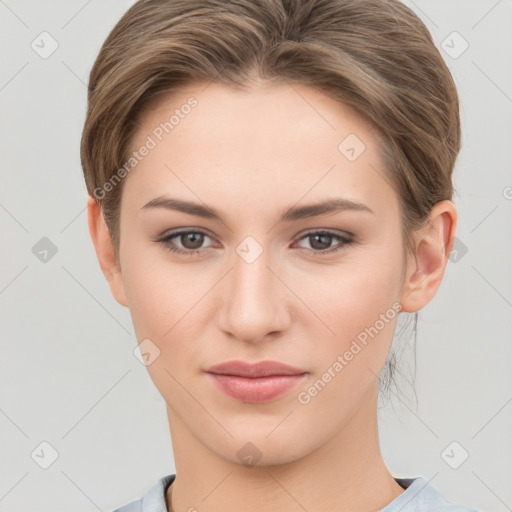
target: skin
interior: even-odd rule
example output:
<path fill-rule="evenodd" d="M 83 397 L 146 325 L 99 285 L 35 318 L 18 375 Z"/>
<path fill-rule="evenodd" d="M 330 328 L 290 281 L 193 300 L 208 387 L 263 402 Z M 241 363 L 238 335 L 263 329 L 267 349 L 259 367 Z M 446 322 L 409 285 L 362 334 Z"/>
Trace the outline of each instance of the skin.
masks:
<path fill-rule="evenodd" d="M 160 356 L 146 368 L 166 402 L 177 476 L 167 495 L 168 510 L 214 512 L 261 510 L 300 511 L 373 511 L 382 508 L 403 492 L 384 464 L 379 445 L 377 425 L 378 375 L 383 367 L 392 343 L 397 315 L 307 404 L 301 404 L 296 396 L 317 381 L 366 327 L 373 325 L 397 301 L 405 312 L 417 312 L 432 300 L 440 286 L 455 236 L 457 213 L 452 201 L 441 201 L 432 208 L 428 224 L 415 234 L 415 251 L 404 264 L 398 196 L 385 178 L 378 152 L 379 134 L 352 109 L 307 86 L 256 82 L 249 91 L 237 91 L 218 84 L 194 84 L 164 99 L 143 116 L 132 146 L 138 149 L 155 128 L 193 95 L 199 103 L 129 174 L 124 185 L 120 217 L 120 267 L 116 264 L 109 234 L 97 202 L 90 198 L 88 204 L 89 229 L 101 268 L 117 301 L 130 309 L 138 342 L 149 338 L 160 350 Z M 214 364 L 235 359 L 250 361 L 277 360 L 309 372 L 299 386 L 270 402 L 256 405 L 235 400 L 214 387 L 203 371 Z M 279 224 L 278 216 L 290 206 L 300 206 L 339 196 L 367 205 L 373 212 L 347 210 Z M 147 202 L 163 194 L 204 204 L 221 212 L 224 222 L 162 208 L 141 209 Z M 199 246 L 201 253 L 191 256 L 171 253 L 157 238 L 179 228 L 206 230 L 202 245 L 182 236 L 172 239 L 177 247 L 189 251 Z M 356 134 L 367 149 L 352 163 L 337 148 L 348 134 Z M 247 235 L 253 237 L 264 251 L 250 264 L 235 251 Z M 261 455 L 255 465 L 244 465 L 236 453 L 250 441 Z M 335 235 L 353 234 L 355 243 L 345 245 L 341 251 L 322 256 L 321 251 L 344 245 Z M 307 231 L 324 229 L 335 233 L 331 238 L 306 237 Z"/>

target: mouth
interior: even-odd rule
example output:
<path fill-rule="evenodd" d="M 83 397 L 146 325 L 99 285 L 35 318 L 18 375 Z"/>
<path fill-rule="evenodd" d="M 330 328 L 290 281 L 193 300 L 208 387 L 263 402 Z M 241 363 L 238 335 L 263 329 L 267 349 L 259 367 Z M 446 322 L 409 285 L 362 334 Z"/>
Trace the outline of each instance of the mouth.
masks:
<path fill-rule="evenodd" d="M 229 361 L 209 368 L 206 372 L 212 380 L 216 387 L 232 398 L 247 403 L 264 403 L 275 399 L 283 395 L 303 381 L 308 372 L 276 361 L 263 361 L 259 363 L 253 364 L 242 361 Z"/>

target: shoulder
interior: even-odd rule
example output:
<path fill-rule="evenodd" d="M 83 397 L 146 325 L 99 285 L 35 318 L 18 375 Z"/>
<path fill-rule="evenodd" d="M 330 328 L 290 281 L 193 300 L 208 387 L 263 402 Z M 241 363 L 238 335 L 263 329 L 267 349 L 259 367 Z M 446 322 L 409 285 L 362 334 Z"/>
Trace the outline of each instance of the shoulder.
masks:
<path fill-rule="evenodd" d="M 475 512 L 479 512 L 474 509 L 453 504 L 446 501 L 441 495 L 427 480 L 422 477 L 415 478 L 394 478 L 405 490 L 404 492 L 379 512 Z"/>
<path fill-rule="evenodd" d="M 171 485 L 175 478 L 176 474 L 172 474 L 161 477 L 140 499 L 133 501 L 113 511 L 114 512 L 167 512 L 165 496 L 168 487 Z"/>

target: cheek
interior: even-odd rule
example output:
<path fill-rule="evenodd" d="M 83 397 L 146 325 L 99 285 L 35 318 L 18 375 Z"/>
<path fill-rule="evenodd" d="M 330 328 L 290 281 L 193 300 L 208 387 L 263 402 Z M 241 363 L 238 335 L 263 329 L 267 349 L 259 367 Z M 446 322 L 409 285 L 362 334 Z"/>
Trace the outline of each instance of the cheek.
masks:
<path fill-rule="evenodd" d="M 324 323 L 326 327 L 326 333 L 330 332 L 332 338 L 347 339 L 355 336 L 367 327 L 374 324 L 379 319 L 381 314 L 385 314 L 390 308 L 394 311 L 393 306 L 400 299 L 400 292 L 401 260 L 396 255 L 387 258 L 367 257 L 363 255 L 358 262 L 344 264 L 332 269 L 323 277 L 319 275 L 303 283 L 301 294 L 307 298 L 306 302 Z"/>
<path fill-rule="evenodd" d="M 160 380 L 169 380 L 169 374 L 161 373 L 166 371 L 177 375 L 190 370 L 190 362 L 201 361 L 200 347 L 194 342 L 203 338 L 204 327 L 210 323 L 212 311 L 208 309 L 208 292 L 213 288 L 218 277 L 210 275 L 207 271 L 201 272 L 192 264 L 179 267 L 160 254 L 157 258 L 139 249 L 126 258 L 124 269 L 125 286 L 131 316 L 137 340 L 150 339 L 158 348 L 160 355 L 155 364 L 148 365 L 148 370 L 154 380 Z"/>
<path fill-rule="evenodd" d="M 205 284 L 198 284 L 199 278 L 190 279 L 181 272 L 166 270 L 166 265 L 161 262 L 148 262 L 137 257 L 125 263 L 126 287 L 132 321 L 138 342 L 147 344 L 141 346 L 141 352 L 149 346 L 153 355 L 150 363 L 146 368 L 154 384 L 168 404 L 181 410 L 186 406 L 190 406 L 186 393 L 182 395 L 180 383 L 187 381 L 193 368 L 190 363 L 200 360 L 200 354 L 193 340 L 201 338 L 200 331 L 201 321 L 199 317 L 202 313 L 200 298 L 205 295 Z"/>
<path fill-rule="evenodd" d="M 384 365 L 391 346 L 399 309 L 396 280 L 399 276 L 400 269 L 389 266 L 382 268 L 360 273 L 340 274 L 308 297 L 315 297 L 314 306 L 319 315 L 335 334 L 323 328 L 322 343 L 317 344 L 311 355 L 315 371 L 305 386 L 300 389 L 297 399 L 306 409 L 315 422 L 331 434 L 336 431 L 336 426 L 348 420 L 378 387 L 378 377 Z"/>
<path fill-rule="evenodd" d="M 339 376 L 331 387 L 332 391 L 340 388 L 359 388 L 357 383 L 370 382 L 381 371 L 392 343 L 395 326 L 399 313 L 399 288 L 401 272 L 401 257 L 400 250 L 389 247 L 382 251 L 370 250 L 359 253 L 357 258 L 340 266 L 336 269 L 331 268 L 324 278 L 313 279 L 304 285 L 302 293 L 307 299 L 308 306 L 324 322 L 318 324 L 321 331 L 322 343 L 317 344 L 312 355 L 316 362 L 315 368 L 320 375 L 329 370 Z M 338 356 L 342 356 L 342 361 L 338 361 Z M 328 398 L 329 393 L 325 393 L 324 398 Z M 336 399 L 334 393 L 331 399 Z"/>
<path fill-rule="evenodd" d="M 131 316 L 138 339 L 145 338 L 155 338 L 155 340 L 163 340 L 172 335 L 173 326 L 192 308 L 200 292 L 200 282 L 196 272 L 195 279 L 190 279 L 188 274 L 170 263 L 160 251 L 155 251 L 153 246 L 147 243 L 136 240 L 131 233 L 127 232 L 124 241 L 122 266 L 123 270 L 123 279 Z"/>

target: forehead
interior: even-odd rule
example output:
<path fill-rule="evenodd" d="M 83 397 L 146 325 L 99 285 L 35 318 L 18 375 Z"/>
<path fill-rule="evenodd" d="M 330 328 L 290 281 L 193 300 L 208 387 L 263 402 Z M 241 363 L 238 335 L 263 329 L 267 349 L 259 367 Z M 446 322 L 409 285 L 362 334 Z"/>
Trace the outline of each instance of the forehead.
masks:
<path fill-rule="evenodd" d="M 330 97 L 320 90 L 301 84 L 295 84 L 288 81 L 272 82 L 260 80 L 253 82 L 242 90 L 226 86 L 217 82 L 188 84 L 170 93 L 160 94 L 147 104 L 144 110 L 141 123 L 145 131 L 156 128 L 161 122 L 169 121 L 174 112 L 176 116 L 172 123 L 176 129 L 178 124 L 182 124 L 182 130 L 176 130 L 172 135 L 177 136 L 186 130 L 183 125 L 192 125 L 196 131 L 200 131 L 201 126 L 199 122 L 194 123 L 194 118 L 200 118 L 201 123 L 207 118 L 216 118 L 215 131 L 236 127 L 237 131 L 244 129 L 241 135 L 251 133 L 261 138 L 272 132 L 270 123 L 277 127 L 288 125 L 289 131 L 302 127 L 319 134 L 323 131 L 326 138 L 339 130 L 350 127 L 353 132 L 358 132 L 362 137 L 365 132 L 378 131 L 352 107 Z M 206 130 L 211 130 L 213 126 L 206 126 Z M 287 132 L 282 132 L 280 136 L 285 137 Z M 194 102 L 193 108 L 188 106 Z M 246 123 L 248 115 L 250 123 Z M 187 123 L 182 122 L 189 117 Z"/>
<path fill-rule="evenodd" d="M 379 203 L 396 202 L 394 192 L 388 184 L 378 153 L 379 136 L 377 131 L 352 108 L 308 86 L 287 83 L 273 84 L 262 82 L 249 89 L 241 91 L 216 83 L 190 85 L 152 102 L 142 116 L 132 142 L 133 151 L 151 142 L 152 147 L 131 172 L 123 194 L 143 205 L 158 195 L 171 191 L 189 199 L 203 199 L 210 204 L 239 204 L 247 207 L 258 199 L 268 204 L 275 202 L 288 205 L 304 198 L 311 200 L 336 192 L 349 199 L 370 202 L 378 211 Z"/>

